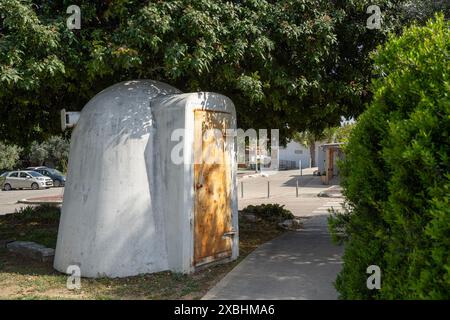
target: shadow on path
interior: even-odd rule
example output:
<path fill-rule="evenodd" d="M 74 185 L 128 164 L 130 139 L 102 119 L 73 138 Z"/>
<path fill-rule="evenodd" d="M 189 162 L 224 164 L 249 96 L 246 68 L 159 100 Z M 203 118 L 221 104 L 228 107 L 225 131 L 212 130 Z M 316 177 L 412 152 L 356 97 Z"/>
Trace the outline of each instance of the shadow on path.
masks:
<path fill-rule="evenodd" d="M 304 221 L 304 230 L 297 232 L 288 232 L 258 248 L 248 256 L 203 297 L 203 299 L 324 299 L 337 299 L 337 293 L 333 285 L 342 263 L 341 258 L 343 251 L 343 247 L 334 245 L 331 241 L 331 237 L 327 228 L 327 214 L 309 218 Z"/>

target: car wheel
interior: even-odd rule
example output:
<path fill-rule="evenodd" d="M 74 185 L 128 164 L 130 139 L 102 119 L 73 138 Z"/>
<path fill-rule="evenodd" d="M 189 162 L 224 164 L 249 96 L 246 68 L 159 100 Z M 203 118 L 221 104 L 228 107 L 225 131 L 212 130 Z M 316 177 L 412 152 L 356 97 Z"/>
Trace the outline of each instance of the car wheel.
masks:
<path fill-rule="evenodd" d="M 32 182 L 31 188 L 34 190 L 38 190 L 39 189 L 39 185 L 38 184 L 34 182 L 33 184 Z"/>
<path fill-rule="evenodd" d="M 61 184 L 60 180 L 54 180 L 53 183 L 54 187 L 60 187 L 61 185 Z"/>
<path fill-rule="evenodd" d="M 4 187 L 3 187 L 5 191 L 10 191 L 12 189 L 10 184 L 8 183 L 4 184 Z"/>

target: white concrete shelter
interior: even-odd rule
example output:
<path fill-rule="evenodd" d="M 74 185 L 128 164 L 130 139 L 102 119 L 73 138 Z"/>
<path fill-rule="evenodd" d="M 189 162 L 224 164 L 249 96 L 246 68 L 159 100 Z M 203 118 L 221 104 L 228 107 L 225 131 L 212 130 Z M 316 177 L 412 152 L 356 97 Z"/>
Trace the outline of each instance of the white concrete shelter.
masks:
<path fill-rule="evenodd" d="M 226 129 L 236 129 L 236 114 L 232 100 L 222 95 L 208 92 L 184 93 L 164 83 L 148 80 L 136 80 L 118 83 L 100 92 L 86 104 L 72 134 L 68 169 L 54 263 L 55 269 L 65 273 L 70 265 L 79 265 L 82 277 L 122 277 L 167 270 L 188 273 L 206 264 L 236 259 L 238 255 L 238 228 L 235 139 L 227 139 Z M 222 137 L 206 137 L 205 132 L 210 127 L 224 133 Z M 220 163 L 204 161 L 211 152 Z"/>

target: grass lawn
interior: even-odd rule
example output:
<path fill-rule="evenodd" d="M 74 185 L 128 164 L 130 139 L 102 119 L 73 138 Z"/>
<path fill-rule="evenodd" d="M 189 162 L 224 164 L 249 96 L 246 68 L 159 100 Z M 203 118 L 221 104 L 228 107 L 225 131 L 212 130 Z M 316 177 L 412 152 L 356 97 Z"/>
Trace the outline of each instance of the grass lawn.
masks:
<path fill-rule="evenodd" d="M 80 290 L 68 290 L 66 286 L 67 276 L 58 272 L 52 268 L 52 263 L 45 263 L 25 258 L 9 252 L 5 248 L 0 248 L 0 299 L 200 299 L 206 292 L 247 255 L 261 244 L 270 240 L 284 232 L 273 222 L 261 221 L 249 223 L 240 218 L 240 256 L 238 260 L 233 262 L 209 267 L 190 275 L 179 274 L 171 272 L 163 272 L 124 278 L 109 279 L 109 278 L 92 279 L 82 278 Z M 43 206 L 34 208 L 27 208 L 15 214 L 0 216 L 0 239 L 8 239 L 34 241 L 49 247 L 55 247 L 59 218 L 59 209 L 52 207 Z"/>

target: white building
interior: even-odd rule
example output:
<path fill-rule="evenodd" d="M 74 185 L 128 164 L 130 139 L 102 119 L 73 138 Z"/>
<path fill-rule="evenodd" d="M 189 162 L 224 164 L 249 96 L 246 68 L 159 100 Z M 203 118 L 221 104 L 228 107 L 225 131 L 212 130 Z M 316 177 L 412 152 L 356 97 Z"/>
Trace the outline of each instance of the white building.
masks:
<path fill-rule="evenodd" d="M 279 147 L 278 158 L 278 166 L 280 170 L 287 169 L 298 169 L 301 161 L 302 168 L 309 168 L 311 159 L 310 152 L 309 148 L 306 147 L 295 141 L 291 141 L 287 143 L 286 147 Z M 316 164 L 317 166 L 317 162 L 319 150 L 319 142 L 316 142 L 315 150 L 315 154 Z"/>
<path fill-rule="evenodd" d="M 343 160 L 345 156 L 342 150 L 343 143 L 327 143 L 319 146 L 318 165 L 318 170 L 321 176 L 323 177 L 322 180 L 325 184 L 329 184 L 333 177 L 338 176 L 339 172 L 338 161 Z"/>

